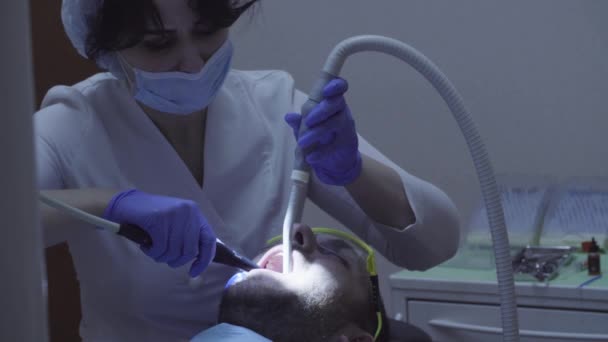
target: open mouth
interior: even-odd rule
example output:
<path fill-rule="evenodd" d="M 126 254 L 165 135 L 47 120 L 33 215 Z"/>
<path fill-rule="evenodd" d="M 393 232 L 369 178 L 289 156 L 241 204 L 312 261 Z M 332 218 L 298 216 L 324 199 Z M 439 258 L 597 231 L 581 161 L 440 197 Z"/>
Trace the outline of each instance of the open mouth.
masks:
<path fill-rule="evenodd" d="M 261 258 L 258 263 L 261 268 L 280 273 L 282 273 L 283 269 L 283 258 L 282 245 L 278 245 L 268 250 Z"/>

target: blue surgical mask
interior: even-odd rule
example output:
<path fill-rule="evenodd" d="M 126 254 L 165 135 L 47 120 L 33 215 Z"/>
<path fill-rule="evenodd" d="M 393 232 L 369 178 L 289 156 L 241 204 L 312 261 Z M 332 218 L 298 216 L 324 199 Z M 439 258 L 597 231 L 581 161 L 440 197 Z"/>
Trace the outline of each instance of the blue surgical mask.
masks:
<path fill-rule="evenodd" d="M 145 105 L 162 112 L 180 115 L 190 114 L 206 107 L 212 102 L 222 85 L 229 71 L 234 48 L 228 38 L 223 44 L 206 62 L 202 69 L 195 74 L 180 72 L 148 72 L 130 66 L 135 76 L 135 83 L 131 85 L 134 89 L 134 98 Z"/>

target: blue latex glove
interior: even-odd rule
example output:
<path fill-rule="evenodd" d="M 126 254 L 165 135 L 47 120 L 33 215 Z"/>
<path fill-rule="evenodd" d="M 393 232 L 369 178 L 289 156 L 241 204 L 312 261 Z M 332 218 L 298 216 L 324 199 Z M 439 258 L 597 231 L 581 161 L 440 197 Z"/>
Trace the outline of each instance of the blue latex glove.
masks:
<path fill-rule="evenodd" d="M 148 248 L 142 248 L 143 252 L 157 262 L 166 263 L 173 268 L 182 266 L 194 259 L 189 271 L 191 277 L 197 276 L 205 270 L 215 256 L 216 244 L 216 237 L 211 227 L 195 202 L 177 198 L 148 194 L 134 189 L 121 192 L 114 196 L 105 210 L 103 217 L 113 222 L 133 224 L 139 226 L 149 234 L 152 240 L 152 246 Z"/>
<path fill-rule="evenodd" d="M 330 81 L 323 89 L 323 100 L 313 108 L 305 119 L 305 123 L 308 129 L 300 138 L 298 134 L 301 123 L 301 115 L 297 113 L 289 113 L 285 115 L 285 120 L 293 130 L 299 146 L 304 149 L 311 147 L 305 158 L 319 179 L 325 184 L 343 186 L 351 183 L 360 175 L 362 167 L 361 155 L 358 149 L 358 139 L 354 120 L 343 96 L 348 88 L 347 82 L 339 77 Z"/>

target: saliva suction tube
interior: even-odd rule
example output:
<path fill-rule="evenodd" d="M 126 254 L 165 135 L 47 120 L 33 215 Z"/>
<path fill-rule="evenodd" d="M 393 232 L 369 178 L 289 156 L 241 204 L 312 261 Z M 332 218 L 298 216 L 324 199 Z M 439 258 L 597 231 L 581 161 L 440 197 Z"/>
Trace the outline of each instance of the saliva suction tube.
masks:
<path fill-rule="evenodd" d="M 382 36 L 365 35 L 349 38 L 341 42 L 332 50 L 322 70 L 320 78 L 314 83 L 307 102 L 302 106 L 301 112 L 303 119 L 322 99 L 322 89 L 332 79 L 338 77 L 343 65 L 348 57 L 358 52 L 369 51 L 381 52 L 395 57 L 407 63 L 425 77 L 438 92 L 448 106 L 461 130 L 465 139 L 475 167 L 487 211 L 496 263 L 497 276 L 500 298 L 503 341 L 519 341 L 519 333 L 513 274 L 508 238 L 501 201 L 497 186 L 493 169 L 488 154 L 474 122 L 469 114 L 459 93 L 447 78 L 432 61 L 415 49 L 400 41 Z M 306 152 L 296 147 L 294 168 L 291 175 L 292 183 L 288 205 L 283 225 L 283 273 L 291 273 L 292 239 L 293 224 L 301 221 L 310 175 L 310 167 L 305 161 Z M 300 126 L 300 137 L 305 129 L 305 125 Z"/>

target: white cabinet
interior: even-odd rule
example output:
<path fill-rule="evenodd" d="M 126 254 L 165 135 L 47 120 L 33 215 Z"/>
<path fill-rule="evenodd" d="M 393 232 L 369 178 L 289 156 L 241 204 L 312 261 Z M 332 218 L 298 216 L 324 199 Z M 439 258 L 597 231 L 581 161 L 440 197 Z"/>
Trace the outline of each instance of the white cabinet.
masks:
<path fill-rule="evenodd" d="M 435 302 L 411 300 L 407 304 L 410 323 L 424 330 L 433 337 L 433 341 L 467 341 L 502 342 L 498 305 L 489 305 Z M 588 341 L 608 341 L 608 313 L 567 310 L 544 309 L 520 307 L 518 313 L 520 324 L 520 342 L 546 341 L 557 342 Z"/>
<path fill-rule="evenodd" d="M 401 316 L 403 321 L 410 323 L 424 330 L 436 341 L 459 342 L 485 342 L 502 341 L 498 290 L 494 270 L 471 270 L 443 267 L 438 267 L 424 272 L 401 271 L 390 276 L 393 311 Z M 564 275 L 546 284 L 531 282 L 516 282 L 516 288 L 520 336 L 522 342 L 546 342 L 601 341 L 608 342 L 608 275 L 582 288 L 578 287 L 588 277 L 586 273 L 564 270 Z M 603 270 L 606 274 L 607 255 L 602 255 Z"/>

